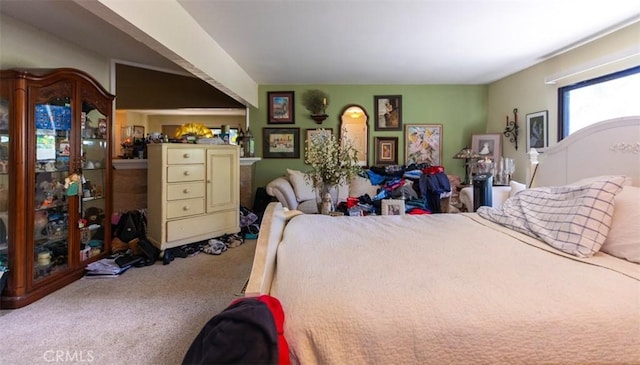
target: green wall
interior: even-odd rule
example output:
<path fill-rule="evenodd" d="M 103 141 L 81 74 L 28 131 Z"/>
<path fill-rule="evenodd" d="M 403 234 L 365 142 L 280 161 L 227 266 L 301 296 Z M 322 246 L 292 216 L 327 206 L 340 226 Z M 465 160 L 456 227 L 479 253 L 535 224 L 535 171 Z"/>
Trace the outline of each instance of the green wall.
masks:
<path fill-rule="evenodd" d="M 462 148 L 470 145 L 471 135 L 475 133 L 485 133 L 487 114 L 487 85 L 260 85 L 259 90 L 259 108 L 251 108 L 249 116 L 251 130 L 255 138 L 257 157 L 262 157 L 262 130 L 266 127 L 300 128 L 301 144 L 304 143 L 306 128 L 333 128 L 334 132 L 339 131 L 339 114 L 347 104 L 357 104 L 363 107 L 369 115 L 369 164 L 373 163 L 374 141 L 375 136 L 384 136 L 399 137 L 398 163 L 404 164 L 404 131 L 375 131 L 373 122 L 374 114 L 374 95 L 402 95 L 402 124 L 443 124 L 443 164 L 447 173 L 464 176 L 464 162 L 450 158 Z M 309 166 L 304 164 L 304 148 L 301 147 L 299 159 L 263 159 L 255 164 L 254 177 L 254 188 L 263 187 L 274 178 L 283 175 L 288 168 L 306 171 Z M 294 102 L 295 124 L 267 124 L 267 95 L 268 91 L 294 91 Z M 302 93 L 309 89 L 320 89 L 329 94 L 328 117 L 320 126 L 310 118 L 309 113 L 301 103 Z"/>

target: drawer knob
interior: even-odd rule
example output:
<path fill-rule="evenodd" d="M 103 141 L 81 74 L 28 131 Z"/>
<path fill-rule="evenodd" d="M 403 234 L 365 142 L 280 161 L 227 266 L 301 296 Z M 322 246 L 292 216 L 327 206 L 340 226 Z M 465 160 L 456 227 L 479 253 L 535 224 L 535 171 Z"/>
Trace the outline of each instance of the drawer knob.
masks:
<path fill-rule="evenodd" d="M 184 176 L 189 176 L 190 175 L 190 171 L 186 170 L 188 171 L 184 171 Z"/>
<path fill-rule="evenodd" d="M 185 158 L 189 158 L 190 156 L 190 154 L 188 153 L 184 153 L 183 156 Z"/>
<path fill-rule="evenodd" d="M 187 206 L 183 206 L 183 211 L 188 211 L 189 209 L 189 207 Z"/>
<path fill-rule="evenodd" d="M 189 194 L 189 189 L 185 188 L 183 191 L 183 193 L 187 194 L 188 192 Z"/>

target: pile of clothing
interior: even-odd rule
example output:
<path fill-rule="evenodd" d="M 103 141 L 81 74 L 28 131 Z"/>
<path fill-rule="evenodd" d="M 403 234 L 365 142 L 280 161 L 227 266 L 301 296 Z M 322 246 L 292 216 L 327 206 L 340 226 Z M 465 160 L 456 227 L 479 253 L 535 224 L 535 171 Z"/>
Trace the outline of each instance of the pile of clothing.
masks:
<path fill-rule="evenodd" d="M 366 171 L 366 177 L 370 179 L 372 184 L 381 186 L 376 196 L 372 197 L 366 195 L 358 197 L 359 205 L 370 212 L 380 212 L 382 199 L 403 199 L 405 203 L 405 214 L 426 214 L 442 212 L 441 199 L 451 195 L 451 188 L 449 180 L 442 166 L 432 166 L 425 164 L 412 164 L 407 166 L 393 165 L 380 167 L 374 166 Z"/>

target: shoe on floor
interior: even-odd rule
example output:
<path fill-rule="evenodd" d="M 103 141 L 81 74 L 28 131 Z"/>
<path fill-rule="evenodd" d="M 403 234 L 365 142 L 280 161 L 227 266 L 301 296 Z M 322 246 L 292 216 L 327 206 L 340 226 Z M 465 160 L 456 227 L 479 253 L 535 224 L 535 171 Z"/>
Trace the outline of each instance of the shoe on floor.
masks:
<path fill-rule="evenodd" d="M 243 244 L 244 240 L 241 235 L 237 234 L 226 234 L 223 236 L 219 238 L 230 248 L 234 248 L 239 246 Z"/>
<path fill-rule="evenodd" d="M 224 242 L 221 241 L 216 239 L 211 239 L 206 243 L 208 244 L 203 246 L 202 251 L 208 254 L 219 255 L 228 249 Z"/>
<path fill-rule="evenodd" d="M 170 249 L 171 253 L 174 257 L 184 258 L 188 257 L 188 255 L 185 250 L 181 247 L 175 247 Z"/>

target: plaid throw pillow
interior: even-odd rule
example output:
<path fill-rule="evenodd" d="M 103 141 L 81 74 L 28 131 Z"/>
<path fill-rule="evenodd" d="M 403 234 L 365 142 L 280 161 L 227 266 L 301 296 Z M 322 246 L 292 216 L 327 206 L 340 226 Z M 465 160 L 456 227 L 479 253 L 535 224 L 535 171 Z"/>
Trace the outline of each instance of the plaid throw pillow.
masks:
<path fill-rule="evenodd" d="M 487 207 L 480 207 L 477 212 L 481 217 L 536 238 L 564 252 L 580 257 L 589 257 L 599 251 L 606 238 L 610 228 L 614 209 L 614 197 L 622 188 L 624 179 L 623 175 L 597 180 L 585 185 L 575 186 L 542 187 L 525 190 L 507 200 L 501 210 Z"/>

